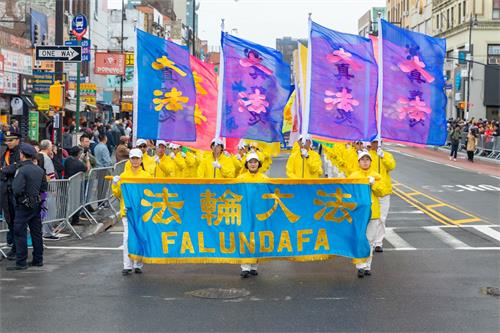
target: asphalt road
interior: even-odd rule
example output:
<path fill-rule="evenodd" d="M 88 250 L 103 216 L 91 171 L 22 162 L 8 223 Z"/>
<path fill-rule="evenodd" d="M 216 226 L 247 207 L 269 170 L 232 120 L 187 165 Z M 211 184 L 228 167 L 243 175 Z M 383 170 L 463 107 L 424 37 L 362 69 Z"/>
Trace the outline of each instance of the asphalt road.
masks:
<path fill-rule="evenodd" d="M 279 261 L 260 264 L 259 276 L 244 280 L 239 278 L 239 267 L 235 265 L 146 265 L 144 274 L 121 277 L 121 226 L 116 226 L 97 237 L 81 241 L 63 240 L 47 244 L 45 266 L 21 272 L 7 272 L 5 260 L 0 263 L 0 332 L 144 332 L 184 331 L 307 332 L 315 331 L 378 332 L 497 332 L 500 328 L 500 299 L 483 293 L 482 287 L 500 287 L 499 253 L 500 249 L 500 228 L 484 220 L 458 226 L 440 223 L 401 197 L 393 195 L 388 223 L 389 229 L 382 254 L 375 254 L 372 277 L 358 279 L 349 260 L 341 258 L 323 262 L 302 263 Z M 473 179 L 475 174 L 461 171 L 459 176 L 451 175 L 459 171 L 397 154 L 398 168 L 394 174 L 398 181 L 426 193 L 422 185 L 446 184 L 455 179 Z M 250 295 L 232 299 L 210 299 L 194 297 L 189 292 L 207 288 L 233 288 L 237 291 L 246 291 Z M 494 208 L 495 194 L 478 191 L 487 202 L 463 207 L 470 214 L 496 217 L 483 213 Z M 444 203 L 460 204 L 454 193 L 428 191 Z M 277 158 L 273 165 L 272 176 L 283 175 L 285 159 Z M 483 178 L 479 182 L 493 184 L 495 178 Z"/>

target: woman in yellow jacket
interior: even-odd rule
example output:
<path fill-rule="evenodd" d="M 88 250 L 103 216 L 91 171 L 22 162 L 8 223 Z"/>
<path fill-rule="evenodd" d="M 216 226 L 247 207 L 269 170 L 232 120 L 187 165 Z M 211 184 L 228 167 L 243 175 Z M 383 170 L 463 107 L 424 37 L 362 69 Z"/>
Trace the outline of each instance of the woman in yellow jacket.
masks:
<path fill-rule="evenodd" d="M 217 138 L 212 140 L 211 147 L 212 151 L 205 154 L 198 168 L 198 178 L 235 178 L 235 171 L 233 163 L 230 157 L 226 156 L 223 152 L 224 148 L 224 144 L 221 139 Z"/>
<path fill-rule="evenodd" d="M 292 152 L 287 162 L 286 169 L 287 178 L 301 179 L 302 178 L 319 178 L 323 174 L 322 163 L 321 159 L 318 153 L 311 149 L 312 141 L 311 137 L 308 134 L 299 138 L 300 150 Z"/>
<path fill-rule="evenodd" d="M 154 177 L 157 178 L 173 177 L 175 168 L 174 163 L 170 157 L 165 154 L 167 146 L 166 142 L 162 140 L 157 140 L 156 147 L 156 154 L 153 158 L 155 162 L 155 166 Z"/>
<path fill-rule="evenodd" d="M 173 160 L 174 164 L 174 172 L 173 177 L 176 178 L 183 178 L 186 166 L 186 162 L 185 160 L 186 154 L 181 150 L 181 146 L 177 144 L 171 142 L 170 147 L 171 150 L 170 154 L 170 158 Z"/>
<path fill-rule="evenodd" d="M 235 171 L 235 176 L 237 177 L 238 176 L 245 171 L 244 165 L 245 163 L 245 157 L 247 153 L 247 148 L 244 142 L 240 141 L 237 147 L 238 151 L 238 153 L 234 155 L 231 156 L 231 160 L 232 160 Z"/>
<path fill-rule="evenodd" d="M 371 266 L 373 255 L 373 251 L 375 242 L 376 232 L 379 227 L 380 221 L 380 209 L 379 198 L 382 192 L 383 186 L 380 175 L 376 172 L 370 169 L 370 166 L 372 162 L 371 157 L 368 151 L 364 150 L 359 152 L 358 156 L 359 170 L 352 173 L 348 178 L 368 178 L 371 188 L 371 215 L 369 223 L 366 230 L 366 236 L 370 245 L 370 256 L 365 259 L 354 259 L 352 262 L 356 264 L 357 274 L 358 278 L 362 278 L 366 275 L 371 275 Z"/>
<path fill-rule="evenodd" d="M 131 165 L 130 170 L 125 170 L 121 175 L 113 177 L 112 188 L 113 195 L 120 200 L 120 214 L 122 219 L 124 231 L 123 232 L 123 266 L 122 275 L 126 276 L 132 273 L 132 269 L 138 274 L 142 273 L 143 263 L 138 261 L 134 261 L 128 257 L 128 224 L 124 202 L 121 191 L 121 178 L 151 178 L 151 175 L 143 169 L 142 162 L 143 152 L 139 149 L 135 148 L 130 151 L 129 156 L 129 160 Z"/>
<path fill-rule="evenodd" d="M 137 139 L 136 144 L 136 148 L 140 149 L 143 155 L 142 156 L 142 163 L 144 170 L 148 172 L 151 176 L 155 176 L 156 163 L 155 159 L 151 156 L 148 153 L 148 144 L 146 140 L 142 139 Z M 131 163 L 130 160 L 126 162 L 124 170 L 126 171 L 130 171 L 131 167 Z"/>
<path fill-rule="evenodd" d="M 245 159 L 245 170 L 242 174 L 237 177 L 237 179 L 249 182 L 261 182 L 265 181 L 269 178 L 264 174 L 261 171 L 262 164 L 259 157 L 256 153 L 248 153 Z M 257 269 L 258 267 L 256 259 L 254 263 L 241 264 L 241 270 L 240 277 L 245 278 L 258 275 Z"/>

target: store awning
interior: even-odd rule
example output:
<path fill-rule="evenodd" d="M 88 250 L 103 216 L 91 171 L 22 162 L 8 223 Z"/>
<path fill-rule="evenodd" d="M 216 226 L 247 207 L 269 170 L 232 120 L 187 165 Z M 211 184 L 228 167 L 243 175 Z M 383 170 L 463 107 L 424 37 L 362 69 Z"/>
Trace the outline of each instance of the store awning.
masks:
<path fill-rule="evenodd" d="M 76 112 L 77 108 L 76 107 L 76 103 L 66 103 L 64 107 L 65 111 Z M 81 102 L 80 105 L 80 112 L 84 112 L 87 105 L 85 102 Z"/>
<path fill-rule="evenodd" d="M 30 109 L 36 109 L 37 107 L 36 103 L 35 102 L 31 96 L 25 95 L 21 95 L 20 97 L 25 105 Z"/>

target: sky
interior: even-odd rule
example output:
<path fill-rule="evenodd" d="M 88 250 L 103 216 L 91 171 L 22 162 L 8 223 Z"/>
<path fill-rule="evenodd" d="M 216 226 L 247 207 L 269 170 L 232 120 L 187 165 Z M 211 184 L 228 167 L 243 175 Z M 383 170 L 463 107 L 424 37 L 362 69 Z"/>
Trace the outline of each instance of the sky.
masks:
<path fill-rule="evenodd" d="M 385 0 L 196 0 L 200 5 L 198 12 L 198 33 L 200 39 L 208 40 L 209 46 L 220 46 L 220 31 L 221 19 L 225 18 L 225 31 L 245 39 L 270 47 L 276 48 L 276 38 L 287 36 L 295 38 L 307 38 L 307 21 L 308 13 L 312 13 L 312 20 L 329 28 L 343 32 L 357 34 L 357 23 L 359 18 L 372 7 L 385 6 Z"/>

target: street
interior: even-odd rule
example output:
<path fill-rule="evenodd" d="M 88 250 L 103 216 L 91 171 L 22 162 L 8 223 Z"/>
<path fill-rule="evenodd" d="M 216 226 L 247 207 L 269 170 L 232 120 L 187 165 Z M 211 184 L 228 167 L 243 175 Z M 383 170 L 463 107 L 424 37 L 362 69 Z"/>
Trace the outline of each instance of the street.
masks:
<path fill-rule="evenodd" d="M 76 332 L 245 331 L 321 332 L 342 331 L 496 332 L 500 326 L 500 305 L 498 297 L 487 295 L 486 287 L 500 287 L 500 231 L 499 216 L 500 180 L 495 177 L 419 158 L 390 145 L 398 164 L 393 174 L 396 192 L 392 195 L 384 253 L 375 253 L 372 276 L 358 279 L 350 260 L 342 258 L 321 262 L 276 261 L 260 264 L 258 277 L 240 279 L 238 265 L 146 265 L 143 275 L 121 276 L 121 252 L 122 226 L 118 224 L 96 237 L 82 240 L 62 240 L 46 244 L 45 266 L 20 272 L 6 272 L 7 260 L 0 262 L 1 300 L 0 331 Z M 287 157 L 283 155 L 274 159 L 271 177 L 283 177 Z M 226 299 L 219 288 L 230 289 L 245 296 Z M 199 289 L 216 288 L 201 292 L 201 297 L 194 297 Z"/>

